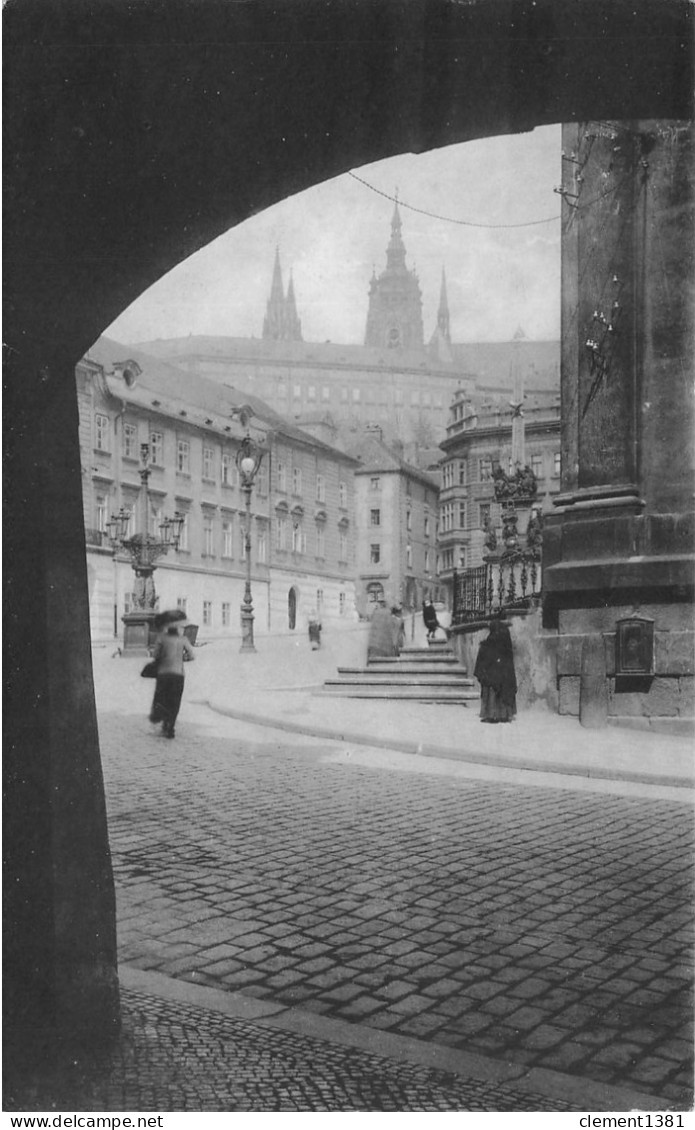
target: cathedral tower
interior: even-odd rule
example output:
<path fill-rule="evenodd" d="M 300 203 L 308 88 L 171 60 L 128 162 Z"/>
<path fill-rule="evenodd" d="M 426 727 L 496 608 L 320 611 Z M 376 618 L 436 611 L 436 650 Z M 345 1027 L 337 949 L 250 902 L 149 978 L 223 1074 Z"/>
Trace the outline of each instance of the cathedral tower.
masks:
<path fill-rule="evenodd" d="M 287 294 L 285 297 L 278 248 L 276 252 L 270 296 L 268 300 L 262 335 L 263 339 L 302 341 L 301 323 L 297 313 L 293 282 L 291 273 Z"/>
<path fill-rule="evenodd" d="M 401 221 L 397 201 L 391 223 L 391 236 L 387 249 L 387 267 L 378 277 L 374 273 L 370 282 L 369 305 L 365 335 L 365 345 L 390 348 L 422 348 L 424 343 L 422 313 L 422 301 L 419 283 L 415 272 L 407 268 L 405 260 L 405 248 L 401 234 Z"/>

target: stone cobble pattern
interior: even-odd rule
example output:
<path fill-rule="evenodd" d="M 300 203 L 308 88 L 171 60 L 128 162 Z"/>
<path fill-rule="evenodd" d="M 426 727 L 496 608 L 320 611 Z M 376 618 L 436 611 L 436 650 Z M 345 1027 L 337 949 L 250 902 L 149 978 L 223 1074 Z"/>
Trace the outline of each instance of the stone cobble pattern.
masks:
<path fill-rule="evenodd" d="M 530 787 L 353 765 L 336 759 L 331 745 L 242 740 L 208 735 L 200 725 L 182 723 L 173 744 L 151 735 L 142 719 L 102 711 L 100 725 L 117 893 L 121 961 L 138 967 L 458 1048 L 650 1091 L 678 1105 L 691 1097 L 692 819 L 688 805 L 645 797 Z"/>
<path fill-rule="evenodd" d="M 266 1112 L 289 1111 L 318 1112 L 382 1111 L 417 1112 L 487 1111 L 506 1112 L 571 1110 L 567 1104 L 509 1085 L 459 1077 L 453 1073 L 390 1060 L 383 1056 L 246 1021 L 229 1018 L 194 1006 L 171 1003 L 139 992 L 122 991 L 122 1032 L 113 1051 L 66 1064 L 39 1085 L 27 1083 L 5 1099 L 5 1111 L 52 1111 Z"/>

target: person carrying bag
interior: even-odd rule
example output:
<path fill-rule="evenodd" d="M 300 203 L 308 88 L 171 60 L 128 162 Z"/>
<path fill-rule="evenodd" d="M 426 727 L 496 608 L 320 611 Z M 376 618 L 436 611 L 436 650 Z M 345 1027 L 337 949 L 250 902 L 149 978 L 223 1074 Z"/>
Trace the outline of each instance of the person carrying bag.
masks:
<path fill-rule="evenodd" d="M 168 738 L 173 739 L 175 735 L 175 725 L 180 707 L 184 685 L 184 660 L 190 661 L 195 658 L 192 647 L 187 638 L 181 633 L 182 621 L 169 626 L 158 640 L 154 650 L 152 663 L 156 664 L 156 683 L 153 701 L 149 717 L 152 724 L 162 723 L 162 734 Z"/>

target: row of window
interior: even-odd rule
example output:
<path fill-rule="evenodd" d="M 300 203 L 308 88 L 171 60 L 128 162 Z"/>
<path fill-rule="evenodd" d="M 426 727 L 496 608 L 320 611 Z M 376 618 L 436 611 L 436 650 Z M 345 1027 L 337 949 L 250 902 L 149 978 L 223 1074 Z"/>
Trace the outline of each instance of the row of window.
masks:
<path fill-rule="evenodd" d="M 372 476 L 370 479 L 370 491 L 380 491 L 382 486 L 382 481 L 381 476 Z M 430 492 L 427 487 L 423 487 L 423 498 L 425 505 L 430 505 L 432 496 L 436 502 L 436 492 Z M 405 492 L 407 497 L 413 498 L 413 483 L 407 476 L 405 479 Z"/>
<path fill-rule="evenodd" d="M 381 508 L 372 508 L 370 511 L 370 526 L 375 527 L 380 527 L 381 523 Z M 430 537 L 430 516 L 425 514 L 423 524 L 423 532 L 425 537 Z M 406 527 L 407 531 L 412 531 L 412 510 L 406 510 Z"/>
<path fill-rule="evenodd" d="M 286 494 L 289 480 L 293 495 L 301 495 L 303 488 L 302 468 L 293 466 L 290 475 L 287 461 L 278 458 L 275 465 L 275 478 L 277 490 Z M 122 453 L 124 457 L 139 461 L 140 455 L 138 429 L 136 425 L 125 423 L 122 429 Z M 239 486 L 239 478 L 234 452 L 222 451 L 219 471 L 221 484 L 228 486 Z M 106 414 L 95 413 L 95 448 L 106 453 L 110 450 L 111 420 Z M 219 452 L 214 447 L 204 445 L 202 449 L 202 479 L 212 482 L 217 481 Z M 191 442 L 186 439 L 176 439 L 175 465 L 177 473 L 191 475 Z M 155 466 L 164 467 L 164 436 L 162 432 L 151 431 L 149 441 L 149 462 Z M 261 495 L 267 494 L 267 466 L 261 463 L 253 488 Z M 315 477 L 315 498 L 317 502 L 326 502 L 326 480 L 323 473 L 318 472 Z M 346 481 L 339 481 L 339 506 L 344 509 L 348 506 L 348 490 Z"/>
<path fill-rule="evenodd" d="M 206 627 L 216 627 L 213 601 L 205 600 L 202 603 L 202 625 Z M 220 627 L 227 627 L 231 626 L 231 603 L 222 601 L 220 605 Z M 315 602 L 314 606 L 320 617 L 325 610 L 324 591 L 319 588 L 316 592 Z M 126 614 L 133 610 L 136 606 L 136 597 L 134 593 L 125 593 L 124 610 Z M 345 592 L 341 590 L 338 594 L 338 611 L 341 616 L 345 615 L 347 605 Z M 187 597 L 178 597 L 176 603 L 178 608 L 188 616 Z"/>
<path fill-rule="evenodd" d="M 314 383 L 305 387 L 297 382 L 290 386 L 285 382 L 280 381 L 274 389 L 268 389 L 271 395 L 275 394 L 280 400 L 287 400 L 290 396 L 294 400 L 301 400 L 303 396 L 308 402 L 315 403 L 319 400 L 326 405 L 336 398 L 343 404 L 351 403 L 356 404 L 362 403 L 387 405 L 391 402 L 398 406 L 404 406 L 406 399 L 404 390 L 396 388 L 390 401 L 387 388 L 374 386 L 358 387 L 341 386 L 337 398 L 333 395 L 339 391 L 323 384 L 320 389 Z M 409 395 L 410 407 L 443 408 L 443 394 L 415 389 Z"/>
<path fill-rule="evenodd" d="M 307 539 L 305 529 L 301 521 L 293 520 L 283 514 L 278 514 L 275 523 L 275 531 L 276 535 L 275 544 L 277 550 L 281 552 L 291 551 L 296 554 L 305 554 L 307 550 Z M 319 558 L 325 558 L 326 554 L 325 531 L 325 522 L 316 522 L 314 527 L 315 535 L 315 556 Z M 340 562 L 348 562 L 348 537 L 347 530 L 341 527 L 338 531 L 338 558 Z"/>
<path fill-rule="evenodd" d="M 468 478 L 468 461 L 461 459 L 455 459 L 442 464 L 442 489 L 448 489 L 455 486 L 465 486 Z M 477 466 L 478 481 L 483 482 L 491 481 L 493 477 L 493 461 L 490 456 L 476 460 L 470 460 L 474 470 Z M 533 454 L 530 458 L 529 466 L 538 480 L 544 477 L 545 458 L 543 454 Z M 553 476 L 559 476 L 561 472 L 561 452 L 553 452 Z M 508 474 L 513 475 L 515 468 L 510 457 L 508 464 Z"/>
<path fill-rule="evenodd" d="M 378 564 L 381 562 L 381 543 L 370 543 L 370 564 Z M 406 568 L 412 569 L 413 563 L 413 553 L 411 544 L 407 543 L 405 553 L 405 560 Z M 426 548 L 424 558 L 424 572 L 430 572 L 430 550 Z"/>
<path fill-rule="evenodd" d="M 291 492 L 296 496 L 301 496 L 303 479 L 301 468 L 294 466 L 291 470 L 291 480 L 288 475 L 288 467 L 285 461 L 278 458 L 275 463 L 275 485 L 278 493 L 287 493 L 288 481 L 291 481 Z M 326 502 L 326 482 L 323 473 L 317 472 L 315 476 L 315 500 L 322 503 Z M 346 509 L 348 504 L 348 493 L 347 482 L 340 480 L 338 486 L 338 501 L 340 509 Z"/>
<path fill-rule="evenodd" d="M 466 567 L 466 547 L 450 547 L 442 550 L 438 557 L 437 566 L 437 572 L 439 573 L 456 568 L 462 569 Z"/>
<path fill-rule="evenodd" d="M 240 514 L 238 518 L 238 534 L 235 534 L 235 522 L 232 516 L 222 519 L 218 528 L 216 515 L 204 513 L 202 521 L 202 556 L 207 557 L 216 557 L 219 549 L 222 559 L 233 559 L 235 555 L 235 543 L 238 537 L 240 561 L 246 560 L 245 518 Z M 275 521 L 275 545 L 278 550 L 303 554 L 307 553 L 307 537 L 303 522 L 284 514 L 278 514 Z M 95 514 L 96 528 L 105 534 L 110 516 L 108 495 L 97 494 L 95 500 Z M 263 564 L 267 562 L 267 532 L 265 523 L 257 523 L 253 538 L 257 562 Z M 148 531 L 154 537 L 161 537 L 160 528 L 164 519 L 161 507 L 150 505 L 148 516 Z M 325 523 L 317 521 L 314 526 L 316 557 L 326 558 L 326 542 Z M 178 548 L 180 552 L 187 552 L 190 548 L 190 513 L 184 510 Z M 348 530 L 340 527 L 338 531 L 339 561 L 348 561 Z M 133 537 L 137 528 L 136 509 L 134 505 L 130 509 L 130 519 L 125 534 L 126 538 Z"/>
<path fill-rule="evenodd" d="M 468 529 L 468 502 L 458 500 L 444 503 L 440 506 L 439 519 L 439 532 L 443 534 L 458 529 Z M 478 524 L 472 528 L 486 529 L 491 519 L 491 503 L 479 503 L 478 508 Z"/>

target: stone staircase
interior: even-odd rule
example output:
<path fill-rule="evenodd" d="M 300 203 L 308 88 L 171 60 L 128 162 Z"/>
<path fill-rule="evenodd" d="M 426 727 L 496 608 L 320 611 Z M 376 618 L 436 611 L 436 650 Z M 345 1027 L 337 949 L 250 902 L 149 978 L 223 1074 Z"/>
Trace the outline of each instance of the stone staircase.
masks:
<path fill-rule="evenodd" d="M 325 682 L 321 693 L 346 697 L 362 698 L 402 699 L 438 703 L 466 703 L 479 698 L 479 690 L 475 680 L 470 679 L 449 644 L 436 642 L 424 647 L 404 647 L 398 657 L 369 659 L 366 667 L 338 668 L 338 677 Z"/>

